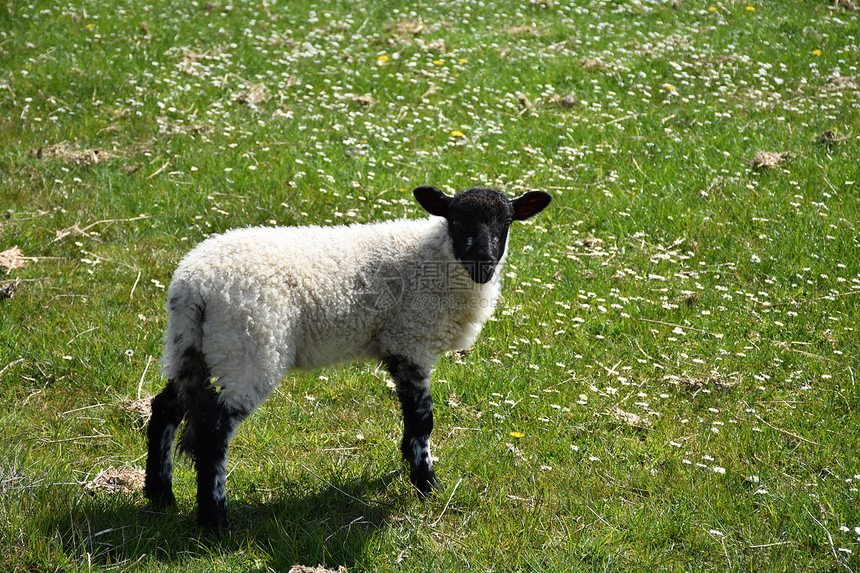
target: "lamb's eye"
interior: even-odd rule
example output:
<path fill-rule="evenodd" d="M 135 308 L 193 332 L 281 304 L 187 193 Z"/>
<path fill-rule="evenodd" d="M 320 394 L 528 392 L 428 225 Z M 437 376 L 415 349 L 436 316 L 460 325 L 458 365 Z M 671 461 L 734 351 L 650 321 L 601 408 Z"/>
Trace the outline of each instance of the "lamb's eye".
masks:
<path fill-rule="evenodd" d="M 459 219 L 453 219 L 452 222 L 453 226 L 460 227 L 462 224 L 461 220 Z"/>

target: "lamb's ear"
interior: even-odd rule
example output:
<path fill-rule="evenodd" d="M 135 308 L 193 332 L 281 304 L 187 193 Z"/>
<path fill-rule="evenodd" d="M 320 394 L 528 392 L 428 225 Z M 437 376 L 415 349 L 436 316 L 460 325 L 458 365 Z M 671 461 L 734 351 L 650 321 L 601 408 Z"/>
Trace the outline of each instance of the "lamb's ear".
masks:
<path fill-rule="evenodd" d="M 512 200 L 514 211 L 513 220 L 525 220 L 541 212 L 552 201 L 552 197 L 547 193 L 539 191 L 530 191 Z"/>
<path fill-rule="evenodd" d="M 446 194 L 437 188 L 432 186 L 419 186 L 412 191 L 419 204 L 429 213 L 437 216 L 446 217 L 452 197 Z"/>

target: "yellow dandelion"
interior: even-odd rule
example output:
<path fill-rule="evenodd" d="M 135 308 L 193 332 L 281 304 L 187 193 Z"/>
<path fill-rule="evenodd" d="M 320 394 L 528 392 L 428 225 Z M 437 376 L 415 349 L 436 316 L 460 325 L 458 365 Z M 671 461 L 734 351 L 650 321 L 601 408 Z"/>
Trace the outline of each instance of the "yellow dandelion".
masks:
<path fill-rule="evenodd" d="M 749 12 L 754 12 L 756 7 L 749 5 L 745 7 L 745 10 Z"/>
<path fill-rule="evenodd" d="M 467 63 L 468 60 L 465 58 L 461 58 L 457 61 L 461 64 Z"/>
<path fill-rule="evenodd" d="M 814 56 L 819 57 L 822 55 L 822 51 L 820 49 L 816 49 L 811 52 Z"/>
<path fill-rule="evenodd" d="M 521 432 L 517 431 L 510 431 L 510 436 L 514 438 L 519 439 L 523 438 L 525 434 Z"/>
<path fill-rule="evenodd" d="M 716 12 L 717 10 L 717 8 L 713 6 L 712 6 L 708 8 L 708 11 L 712 12 Z"/>
<path fill-rule="evenodd" d="M 89 23 L 85 25 L 86 30 L 87 29 L 93 29 L 94 25 L 90 23 Z"/>
<path fill-rule="evenodd" d="M 378 61 L 381 62 L 388 62 L 390 58 L 387 55 L 383 54 L 378 57 Z"/>
<path fill-rule="evenodd" d="M 458 130 L 454 130 L 450 133 L 452 137 L 465 138 L 466 136 L 462 131 Z"/>
<path fill-rule="evenodd" d="M 666 83 L 661 87 L 665 90 L 669 92 L 675 91 L 675 87 L 674 85 L 669 83 Z"/>
<path fill-rule="evenodd" d="M 434 60 L 432 63 L 435 65 L 439 66 L 443 65 L 444 62 L 441 60 Z"/>

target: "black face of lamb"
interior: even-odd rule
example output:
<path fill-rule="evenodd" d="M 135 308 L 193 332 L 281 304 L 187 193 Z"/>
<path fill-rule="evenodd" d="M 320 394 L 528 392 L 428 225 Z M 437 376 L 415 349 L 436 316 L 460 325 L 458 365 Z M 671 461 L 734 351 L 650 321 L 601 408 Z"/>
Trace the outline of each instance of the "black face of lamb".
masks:
<path fill-rule="evenodd" d="M 484 284 L 492 280 L 495 269 L 505 252 L 509 227 L 512 223 L 513 211 L 510 201 L 499 192 L 491 189 L 472 189 L 454 197 L 449 206 L 447 216 L 449 232 L 451 236 L 455 255 L 475 283 Z"/>
<path fill-rule="evenodd" d="M 495 271 L 505 252 L 509 228 L 513 221 L 526 219 L 540 212 L 550 203 L 551 197 L 546 193 L 533 191 L 511 200 L 498 190 L 486 188 L 473 188 L 450 197 L 434 187 L 425 186 L 416 188 L 413 192 L 417 200 L 430 214 L 444 217 L 447 221 L 455 256 L 467 271 L 474 282 L 480 284 L 488 283 L 493 279 Z"/>
<path fill-rule="evenodd" d="M 401 404 L 404 422 L 404 431 L 401 446 L 401 453 L 410 466 L 410 479 L 422 499 L 429 495 L 432 490 L 439 487 L 433 468 L 432 458 L 429 447 L 429 438 L 433 428 L 433 404 L 430 389 L 429 373 L 406 358 L 398 355 L 386 356 L 385 363 L 395 383 L 398 397 Z"/>

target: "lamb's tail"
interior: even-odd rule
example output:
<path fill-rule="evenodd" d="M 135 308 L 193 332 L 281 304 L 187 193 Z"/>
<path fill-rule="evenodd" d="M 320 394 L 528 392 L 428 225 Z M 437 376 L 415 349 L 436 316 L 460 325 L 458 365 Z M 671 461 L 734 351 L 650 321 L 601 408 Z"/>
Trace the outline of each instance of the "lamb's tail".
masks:
<path fill-rule="evenodd" d="M 186 408 L 185 424 L 182 430 L 178 444 L 178 452 L 194 458 L 198 449 L 198 440 L 205 431 L 202 419 L 204 412 L 209 409 L 218 396 L 216 391 L 210 382 L 210 374 L 201 351 L 194 348 L 189 348 L 183 356 L 183 363 L 181 369 L 181 385 L 183 402 Z"/>
<path fill-rule="evenodd" d="M 180 398 L 186 411 L 185 424 L 180 437 L 178 448 L 179 453 L 193 457 L 197 449 L 197 440 L 201 433 L 201 418 L 204 412 L 217 398 L 217 393 L 211 382 L 211 375 L 202 351 L 203 343 L 203 323 L 205 319 L 205 303 L 186 285 L 174 282 L 170 287 L 168 306 L 169 316 L 165 337 L 162 364 L 164 372 L 168 379 L 175 381 Z"/>

